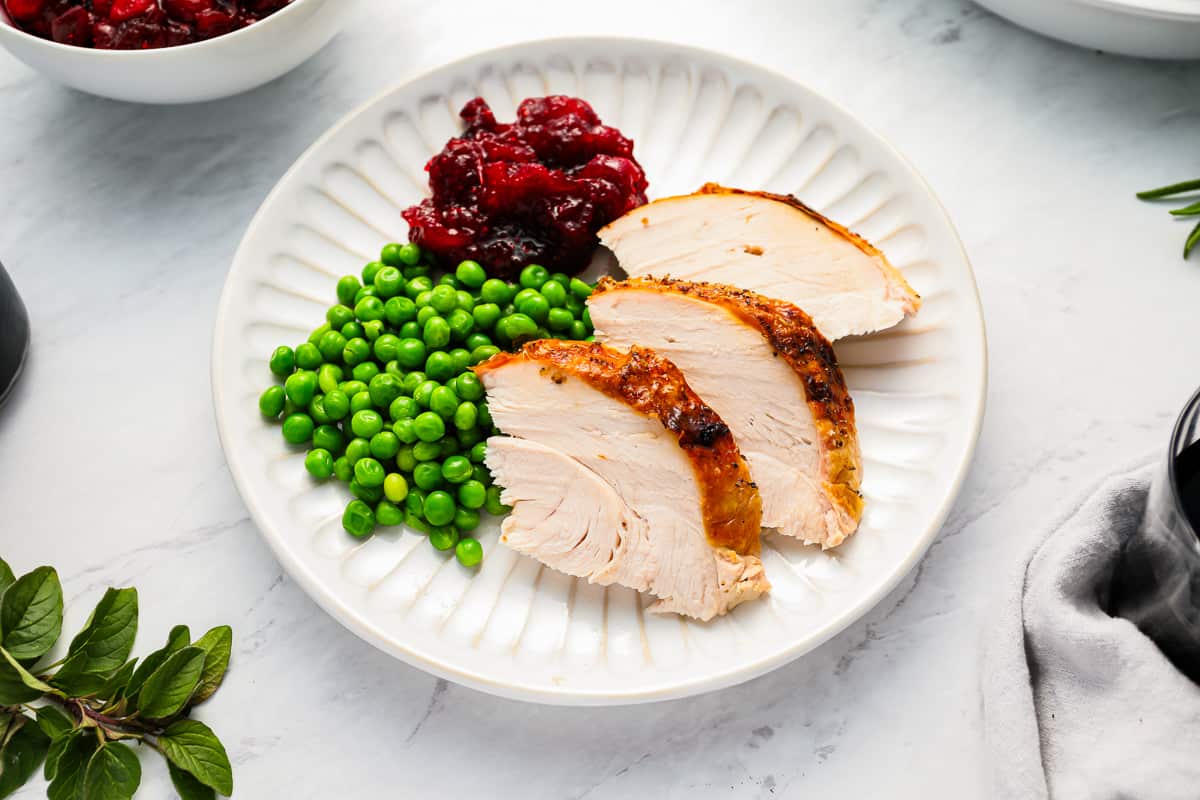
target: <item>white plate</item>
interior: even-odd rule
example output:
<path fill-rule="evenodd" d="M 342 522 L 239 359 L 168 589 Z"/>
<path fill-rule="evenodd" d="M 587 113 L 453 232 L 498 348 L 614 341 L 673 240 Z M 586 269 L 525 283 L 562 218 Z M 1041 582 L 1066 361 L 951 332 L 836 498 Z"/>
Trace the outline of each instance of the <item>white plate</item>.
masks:
<path fill-rule="evenodd" d="M 1091 49 L 1139 57 L 1170 59 L 1200 59 L 1200 4 L 1195 0 L 977 0 L 981 5 L 1019 25 L 1048 36 Z"/>
<path fill-rule="evenodd" d="M 321 138 L 280 181 L 250 225 L 228 276 L 216 321 L 212 379 L 218 426 L 235 482 L 264 536 L 292 577 L 326 610 L 362 638 L 411 664 L 486 692 L 558 704 L 618 704 L 683 696 L 742 682 L 805 653 L 847 626 L 883 597 L 913 566 L 936 535 L 967 470 L 982 419 L 986 374 L 984 329 L 972 272 L 951 223 L 926 185 L 900 155 L 841 108 L 781 75 L 716 54 L 664 44 L 615 38 L 543 41 L 484 53 L 413 79 L 368 103 Z M 763 550 L 772 593 L 706 625 L 644 613 L 633 591 L 595 586 L 555 573 L 497 544 L 495 526 L 481 535 L 487 555 L 477 574 L 435 551 L 420 534 L 393 528 L 361 544 L 341 531 L 340 516 L 349 494 L 337 482 L 315 485 L 302 467 L 303 452 L 283 444 L 277 425 L 262 421 L 256 399 L 272 379 L 265 362 L 275 345 L 302 342 L 333 302 L 336 277 L 357 272 L 387 242 L 407 236 L 399 211 L 425 194 L 425 160 L 458 130 L 457 112 L 466 100 L 481 93 L 504 121 L 521 98 L 548 93 L 580 95 L 593 103 L 604 120 L 632 136 L 655 196 L 693 190 L 706 180 L 794 194 L 877 243 L 925 298 L 918 317 L 885 334 L 839 343 L 838 350 L 857 408 L 865 466 L 866 515 L 860 532 L 835 554 L 773 538 Z"/>

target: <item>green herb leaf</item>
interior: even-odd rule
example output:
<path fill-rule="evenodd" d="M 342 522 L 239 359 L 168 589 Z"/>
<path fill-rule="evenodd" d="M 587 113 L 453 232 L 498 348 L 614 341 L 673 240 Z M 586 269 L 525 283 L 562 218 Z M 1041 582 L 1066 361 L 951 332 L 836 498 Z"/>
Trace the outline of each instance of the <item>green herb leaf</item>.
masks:
<path fill-rule="evenodd" d="M 13 724 L 18 726 L 15 732 L 10 731 L 6 742 L 0 752 L 0 798 L 7 797 L 23 786 L 43 762 L 50 745 L 50 738 L 30 719 L 20 715 Z"/>
<path fill-rule="evenodd" d="M 107 675 L 120 668 L 129 657 L 137 631 L 138 602 L 136 588 L 115 589 L 109 588 L 101 599 L 84 629 L 73 640 L 68 651 L 69 658 L 79 658 L 83 663 L 75 669 L 81 672 L 97 673 Z"/>
<path fill-rule="evenodd" d="M 211 729 L 197 720 L 185 719 L 174 723 L 158 738 L 158 744 L 168 759 L 178 767 L 191 774 L 203 784 L 212 788 L 221 795 L 230 796 L 233 791 L 232 769 L 226 751 Z"/>
<path fill-rule="evenodd" d="M 56 693 L 54 688 L 39 680 L 27 670 L 7 651 L 0 647 L 0 705 L 13 705 L 32 701 L 48 693 Z"/>
<path fill-rule="evenodd" d="M 215 793 L 213 789 L 201 783 L 189 773 L 184 771 L 168 760 L 168 771 L 173 784 L 181 800 L 215 800 Z"/>
<path fill-rule="evenodd" d="M 180 711 L 192 696 L 199 684 L 204 665 L 206 654 L 202 648 L 189 646 L 169 656 L 163 664 L 147 679 L 138 695 L 138 707 L 143 717 L 150 719 L 165 719 Z"/>
<path fill-rule="evenodd" d="M 46 735 L 52 739 L 56 739 L 74 729 L 74 724 L 64 713 L 54 706 L 42 706 L 35 710 L 37 724 Z"/>
<path fill-rule="evenodd" d="M 79 698 L 86 698 L 95 696 L 101 693 L 107 681 L 107 677 L 102 673 L 86 671 L 88 665 L 84 656 L 70 658 L 59 671 L 49 679 L 52 685 L 68 696 Z"/>
<path fill-rule="evenodd" d="M 167 643 L 164 647 L 151 653 L 144 658 L 134 673 L 125 690 L 126 696 L 129 700 L 131 708 L 136 708 L 137 697 L 146 680 L 163 664 L 170 655 L 187 646 L 190 641 L 190 632 L 187 626 L 176 626 L 170 632 Z"/>
<path fill-rule="evenodd" d="M 140 784 L 141 774 L 141 765 L 135 752 L 127 745 L 120 743 L 107 743 L 97 749 L 88 762 L 85 775 L 82 800 L 130 800 Z"/>
<path fill-rule="evenodd" d="M 1200 190 L 1200 179 L 1197 179 L 1169 185 L 1150 190 L 1143 191 L 1136 194 L 1139 199 L 1157 199 L 1185 192 Z"/>
<path fill-rule="evenodd" d="M 52 753 L 47 761 L 47 773 L 51 775 L 47 795 L 50 800 L 80 800 L 83 796 L 83 790 L 87 766 L 98 746 L 97 738 L 80 731 L 63 738 L 61 748 L 52 747 Z M 57 753 L 53 751 L 59 749 Z"/>
<path fill-rule="evenodd" d="M 192 699 L 192 705 L 200 704 L 212 696 L 220 686 L 228 666 L 232 648 L 232 629 L 228 626 L 220 626 L 210 630 L 195 642 L 195 647 L 203 649 L 206 653 L 200 685 Z"/>
<path fill-rule="evenodd" d="M 1200 243 L 1200 223 L 1197 224 L 1190 233 L 1185 243 L 1183 254 L 1185 260 L 1190 254 L 1190 253 L 1197 243 Z"/>
<path fill-rule="evenodd" d="M 102 699 L 109 700 L 117 699 L 130 681 L 137 665 L 137 659 L 132 659 L 108 677 L 98 694 Z"/>
<path fill-rule="evenodd" d="M 15 582 L 15 576 L 10 566 L 0 557 L 0 596 L 10 586 Z"/>
<path fill-rule="evenodd" d="M 39 658 L 51 649 L 61 633 L 63 612 L 62 590 L 57 573 L 52 568 L 42 566 L 17 580 L 5 591 L 0 603 L 0 630 L 3 634 L 0 644 L 15 658 L 23 661 Z"/>
<path fill-rule="evenodd" d="M 191 643 L 189 626 L 183 625 L 177 625 L 171 629 L 169 633 L 166 648 L 171 653 L 175 652 L 187 646 Z"/>
<path fill-rule="evenodd" d="M 1191 216 L 1200 214 L 1200 202 L 1199 202 L 1177 209 L 1172 209 L 1169 213 L 1174 216 Z"/>

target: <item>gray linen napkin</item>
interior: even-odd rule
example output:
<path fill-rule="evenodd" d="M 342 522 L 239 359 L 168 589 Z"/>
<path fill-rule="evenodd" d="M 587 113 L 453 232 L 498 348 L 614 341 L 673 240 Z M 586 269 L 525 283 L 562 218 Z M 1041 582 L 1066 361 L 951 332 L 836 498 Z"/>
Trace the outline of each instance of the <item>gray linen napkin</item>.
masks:
<path fill-rule="evenodd" d="M 1028 800 L 1051 797 L 1057 800 L 1197 800 L 1200 796 L 1200 688 L 1177 670 L 1131 622 L 1106 613 L 1108 588 L 1122 542 L 1136 530 L 1141 519 L 1153 468 L 1142 467 L 1107 481 L 1078 504 L 1039 541 L 1006 586 L 998 624 L 988 632 L 982 673 L 985 734 L 991 757 L 994 797 Z"/>

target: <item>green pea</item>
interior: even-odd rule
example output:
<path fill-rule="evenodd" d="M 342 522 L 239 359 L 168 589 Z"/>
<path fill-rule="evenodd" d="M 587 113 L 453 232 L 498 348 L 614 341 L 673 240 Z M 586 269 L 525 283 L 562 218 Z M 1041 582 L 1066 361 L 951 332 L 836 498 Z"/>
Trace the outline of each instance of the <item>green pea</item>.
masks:
<path fill-rule="evenodd" d="M 397 360 L 393 359 L 388 361 L 385 367 L 385 372 L 390 375 L 394 376 L 400 383 L 403 387 L 403 379 L 406 373 Z"/>
<path fill-rule="evenodd" d="M 415 487 L 411 487 L 405 501 L 406 511 L 423 520 L 424 516 L 423 504 L 428 492 Z"/>
<path fill-rule="evenodd" d="M 365 390 L 355 394 L 350 400 L 350 414 L 353 415 L 364 410 L 370 410 L 374 408 L 374 403 L 369 392 Z"/>
<path fill-rule="evenodd" d="M 458 502 L 464 507 L 468 509 L 478 509 L 483 507 L 486 501 L 486 488 L 483 483 L 473 479 L 469 479 L 459 485 L 457 491 Z"/>
<path fill-rule="evenodd" d="M 469 335 L 464 342 L 464 346 L 469 352 L 479 347 L 493 344 L 492 340 L 487 334 L 480 332 L 476 332 Z"/>
<path fill-rule="evenodd" d="M 593 291 L 593 287 L 579 278 L 572 278 L 569 284 L 569 288 L 572 294 L 581 300 L 585 300 L 590 297 Z"/>
<path fill-rule="evenodd" d="M 560 283 L 552 281 L 548 281 L 541 288 L 540 292 L 551 307 L 555 308 L 564 306 L 568 293 L 566 288 Z"/>
<path fill-rule="evenodd" d="M 301 349 L 305 351 L 303 358 L 309 365 L 306 369 L 316 369 L 324 360 L 332 363 L 341 361 L 343 356 L 343 349 L 347 340 L 338 330 L 330 330 L 321 337 L 315 345 L 308 343 L 297 349 L 297 360 L 299 364 Z"/>
<path fill-rule="evenodd" d="M 321 391 L 326 394 L 336 391 L 344 375 L 343 370 L 337 364 L 322 364 L 319 368 L 317 375 L 318 386 Z"/>
<path fill-rule="evenodd" d="M 316 377 L 312 372 L 298 371 L 288 377 L 283 385 L 288 400 L 298 407 L 307 407 L 316 393 L 317 385 Z"/>
<path fill-rule="evenodd" d="M 581 341 L 591 334 L 585 324 L 581 320 L 576 320 L 571 323 L 568 334 L 571 339 Z"/>
<path fill-rule="evenodd" d="M 404 524 L 411 529 L 418 531 L 427 535 L 431 533 L 431 527 L 415 513 L 411 511 L 406 511 L 405 515 Z"/>
<path fill-rule="evenodd" d="M 366 361 L 371 356 L 371 347 L 364 338 L 357 338 L 346 341 L 341 353 L 342 360 L 349 366 L 353 367 Z M 335 336 L 340 336 L 340 334 L 332 334 Z"/>
<path fill-rule="evenodd" d="M 273 374 L 281 377 L 285 377 L 291 374 L 295 368 L 295 354 L 292 348 L 287 346 L 280 346 L 274 350 L 269 360 L 269 368 Z"/>
<path fill-rule="evenodd" d="M 470 460 L 474 463 L 483 463 L 485 459 L 487 450 L 486 441 L 480 442 L 472 446 L 470 453 Z"/>
<path fill-rule="evenodd" d="M 418 415 L 414 420 L 415 430 L 419 439 L 423 442 L 435 442 L 441 439 L 445 434 L 445 425 L 441 417 L 433 411 L 426 411 Z"/>
<path fill-rule="evenodd" d="M 430 303 L 441 315 L 445 315 L 457 308 L 457 298 L 456 291 L 452 286 L 446 285 L 438 285 L 431 290 L 430 297 Z"/>
<path fill-rule="evenodd" d="M 427 347 L 437 349 L 445 347 L 450 342 L 451 330 L 445 319 L 439 316 L 433 316 L 425 322 L 423 330 L 423 341 Z"/>
<path fill-rule="evenodd" d="M 501 516 L 505 515 L 511 511 L 510 507 L 503 504 L 500 499 L 501 493 L 500 487 L 496 486 L 492 486 L 487 489 L 484 508 L 489 513 L 496 516 Z"/>
<path fill-rule="evenodd" d="M 548 313 L 546 323 L 547 327 L 552 331 L 560 332 L 569 330 L 575 319 L 571 312 L 563 308 L 551 308 Z"/>
<path fill-rule="evenodd" d="M 595 330 L 593 325 L 590 313 L 590 309 L 585 307 L 582 313 L 581 320 L 587 327 L 589 331 Z"/>
<path fill-rule="evenodd" d="M 383 429 L 383 419 L 375 410 L 365 409 L 354 413 L 351 422 L 351 429 L 355 436 L 369 439 Z"/>
<path fill-rule="evenodd" d="M 343 528 L 351 535 L 357 538 L 364 538 L 370 535 L 374 529 L 376 521 L 373 510 L 365 502 L 356 499 L 350 502 L 345 509 L 342 520 Z"/>
<path fill-rule="evenodd" d="M 417 460 L 414 453 L 414 447 L 408 444 L 406 444 L 401 447 L 396 456 L 396 460 L 397 468 L 406 473 L 411 473 L 419 462 Z"/>
<path fill-rule="evenodd" d="M 484 284 L 487 279 L 486 271 L 478 262 L 471 260 L 465 260 L 459 263 L 455 271 L 455 275 L 462 284 L 471 288 L 479 288 Z"/>
<path fill-rule="evenodd" d="M 337 426 L 326 424 L 315 427 L 312 438 L 313 446 L 328 451 L 332 454 L 341 452 L 345 444 L 345 436 Z"/>
<path fill-rule="evenodd" d="M 311 343 L 316 344 L 325 333 L 332 329 L 328 323 L 324 323 L 313 331 L 309 336 L 307 340 Z"/>
<path fill-rule="evenodd" d="M 475 530 L 480 523 L 480 516 L 478 511 L 461 507 L 456 507 L 453 523 L 454 527 L 461 533 L 466 533 Z"/>
<path fill-rule="evenodd" d="M 382 486 L 386 476 L 386 471 L 380 462 L 374 458 L 369 457 L 358 460 L 354 465 L 355 480 L 361 485 L 370 488 Z"/>
<path fill-rule="evenodd" d="M 271 386 L 263 392 L 259 399 L 259 408 L 263 416 L 272 419 L 278 418 L 283 411 L 286 403 L 286 393 L 282 386 Z"/>
<path fill-rule="evenodd" d="M 353 397 L 359 393 L 367 390 L 367 383 L 354 379 L 339 384 L 339 389 L 349 397 Z"/>
<path fill-rule="evenodd" d="M 310 441 L 314 428 L 313 420 L 305 413 L 297 412 L 290 415 L 284 420 L 282 428 L 282 435 L 287 442 L 294 444 L 300 444 Z"/>
<path fill-rule="evenodd" d="M 475 444 L 484 439 L 484 433 L 476 426 L 456 430 L 456 437 L 461 450 L 469 451 Z"/>
<path fill-rule="evenodd" d="M 493 278 L 485 281 L 480 290 L 481 299 L 486 303 L 495 304 L 501 306 L 511 301 L 513 292 L 509 284 L 502 280 Z"/>
<path fill-rule="evenodd" d="M 491 330 L 500 317 L 501 313 L 500 306 L 494 303 L 483 303 L 475 306 L 472 313 L 473 320 L 477 329 L 484 330 Z"/>
<path fill-rule="evenodd" d="M 346 275 L 339 279 L 336 286 L 336 293 L 339 303 L 345 306 L 352 306 L 355 295 L 361 287 L 360 282 L 356 276 L 350 275 Z"/>
<path fill-rule="evenodd" d="M 456 340 L 464 340 L 475 328 L 475 323 L 472 313 L 459 308 L 454 308 L 445 319 L 451 333 L 452 338 Z"/>
<path fill-rule="evenodd" d="M 404 293 L 410 299 L 414 299 L 424 291 L 430 291 L 433 287 L 433 281 L 427 276 L 421 275 L 412 278 L 408 280 L 405 286 Z"/>
<path fill-rule="evenodd" d="M 429 535 L 429 539 L 434 548 L 440 551 L 447 551 L 453 549 L 459 540 L 459 533 L 453 526 L 449 525 L 435 526 Z"/>
<path fill-rule="evenodd" d="M 379 261 L 390 267 L 400 267 L 404 265 L 400 257 L 400 251 L 402 246 L 398 243 L 390 243 L 383 246 Z"/>
<path fill-rule="evenodd" d="M 324 408 L 326 415 L 332 421 L 339 421 L 345 418 L 350 412 L 350 399 L 339 389 L 335 389 L 324 395 Z"/>
<path fill-rule="evenodd" d="M 437 285 L 441 285 L 448 286 L 456 290 L 462 288 L 461 282 L 451 273 L 443 273 L 438 280 Z"/>
<path fill-rule="evenodd" d="M 375 277 L 378 272 L 386 266 L 382 261 L 373 261 L 366 264 L 361 271 L 362 281 L 365 286 L 372 285 Z"/>
<path fill-rule="evenodd" d="M 420 462 L 427 462 L 441 457 L 441 441 L 436 441 L 428 442 L 420 441 L 413 445 L 413 456 Z"/>
<path fill-rule="evenodd" d="M 459 406 L 460 400 L 449 386 L 439 386 L 430 395 L 429 410 L 444 419 L 452 419 Z"/>
<path fill-rule="evenodd" d="M 420 367 L 425 363 L 427 350 L 424 342 L 415 338 L 400 339 L 396 347 L 395 357 L 399 364 L 406 369 L 412 369 Z"/>
<path fill-rule="evenodd" d="M 456 291 L 456 307 L 469 313 L 473 310 L 477 302 L 478 290 L 473 290 L 469 291 L 460 289 Z"/>
<path fill-rule="evenodd" d="M 356 338 L 363 338 L 365 334 L 361 325 L 356 321 L 345 324 L 339 331 L 346 340 Z"/>
<path fill-rule="evenodd" d="M 400 338 L 390 333 L 384 333 L 373 342 L 372 351 L 377 361 L 385 364 L 395 359 L 398 346 L 400 342 Z"/>
<path fill-rule="evenodd" d="M 394 432 L 388 430 L 384 430 L 372 437 L 369 442 L 371 455 L 377 459 L 384 460 L 392 459 L 398 454 L 401 443 L 399 439 Z"/>
<path fill-rule="evenodd" d="M 362 323 L 364 337 L 369 343 L 373 343 L 378 337 L 384 333 L 384 322 L 381 320 L 373 320 Z"/>
<path fill-rule="evenodd" d="M 413 393 L 413 398 L 418 404 L 422 408 L 428 409 L 431 396 L 434 390 L 440 385 L 437 381 L 426 380 L 417 386 Z"/>
<path fill-rule="evenodd" d="M 407 444 L 412 444 L 418 441 L 419 438 L 416 433 L 414 418 L 405 418 L 397 421 L 393 426 L 393 432 L 402 443 Z"/>
<path fill-rule="evenodd" d="M 427 308 L 432 308 L 433 291 L 428 290 L 420 293 L 414 300 L 414 304 L 418 311 L 418 322 L 422 321 L 420 317 L 420 310 Z M 433 309 L 433 313 L 436 314 L 436 309 Z"/>
<path fill-rule="evenodd" d="M 354 309 L 355 316 L 362 322 L 384 319 L 384 303 L 378 296 L 367 296 L 358 301 Z"/>
<path fill-rule="evenodd" d="M 438 490 L 430 492 L 424 501 L 423 508 L 425 519 L 431 524 L 437 526 L 450 524 L 454 517 L 455 501 L 447 491 Z"/>
<path fill-rule="evenodd" d="M 352 371 L 352 376 L 355 380 L 367 383 L 379 373 L 379 366 L 370 361 L 366 361 L 355 366 Z"/>
<path fill-rule="evenodd" d="M 422 331 L 422 326 L 414 319 L 402 324 L 397 332 L 401 339 L 420 339 Z"/>
<path fill-rule="evenodd" d="M 330 477 L 333 473 L 333 457 L 329 451 L 321 448 L 317 448 L 309 451 L 305 459 L 305 468 L 315 479 L 324 480 Z"/>
<path fill-rule="evenodd" d="M 378 296 L 383 299 L 388 299 L 398 295 L 404 288 L 404 279 L 400 270 L 392 266 L 386 266 L 378 271 L 374 278 L 373 284 L 378 292 Z"/>
<path fill-rule="evenodd" d="M 420 328 L 422 332 L 426 323 L 438 315 L 437 311 L 430 306 L 426 306 L 419 309 L 416 320 Z"/>
<path fill-rule="evenodd" d="M 345 454 L 352 466 L 362 459 L 370 456 L 370 447 L 368 439 L 357 437 L 347 443 Z"/>
<path fill-rule="evenodd" d="M 476 365 L 482 363 L 500 352 L 500 348 L 493 345 L 485 345 L 473 349 L 471 353 L 471 364 Z"/>
<path fill-rule="evenodd" d="M 340 303 L 333 306 L 328 309 L 326 313 L 326 320 L 330 325 L 332 330 L 339 330 L 347 324 L 355 321 L 355 314 L 352 308 L 348 305 Z"/>
<path fill-rule="evenodd" d="M 442 486 L 444 481 L 440 465 L 435 461 L 425 461 L 417 464 L 413 471 L 413 481 L 418 488 L 428 491 L 436 489 Z"/>
<path fill-rule="evenodd" d="M 392 296 L 386 302 L 384 308 L 385 319 L 392 326 L 399 327 L 404 323 L 415 319 L 417 311 L 415 303 L 409 298 L 402 296 Z"/>
<path fill-rule="evenodd" d="M 411 397 L 401 396 L 397 396 L 389 405 L 389 416 L 394 421 L 414 418 L 420 411 L 419 407 L 416 402 Z"/>
<path fill-rule="evenodd" d="M 417 245 L 410 242 L 402 245 L 398 248 L 397 257 L 402 264 L 406 266 L 414 266 L 420 261 L 422 254 L 421 248 Z"/>
<path fill-rule="evenodd" d="M 472 365 L 471 358 L 471 352 L 464 348 L 456 348 L 449 353 L 453 366 L 453 373 L 456 375 L 463 373 Z"/>
<path fill-rule="evenodd" d="M 457 407 L 453 415 L 453 423 L 456 429 L 461 430 L 467 430 L 476 428 L 478 418 L 478 411 L 476 405 L 469 401 L 463 401 Z"/>
<path fill-rule="evenodd" d="M 491 475 L 485 465 L 479 464 L 475 464 L 473 470 L 472 479 L 482 484 L 485 488 L 491 486 L 493 482 Z"/>
<path fill-rule="evenodd" d="M 477 539 L 469 537 L 464 537 L 459 540 L 455 548 L 455 555 L 460 564 L 471 569 L 481 563 L 483 556 L 483 551 L 482 546 Z"/>
<path fill-rule="evenodd" d="M 402 380 L 402 387 L 405 393 L 411 397 L 418 386 L 427 380 L 427 376 L 423 372 L 417 371 L 413 371 L 405 374 Z"/>
<path fill-rule="evenodd" d="M 385 498 L 379 501 L 376 507 L 375 512 L 377 524 L 381 526 L 393 526 L 401 524 L 404 518 L 403 512 L 389 500 Z"/>
<path fill-rule="evenodd" d="M 444 459 L 459 453 L 459 448 L 456 437 L 446 436 L 440 442 L 440 457 Z"/>
<path fill-rule="evenodd" d="M 486 402 L 482 402 L 477 405 L 478 417 L 478 424 L 485 429 L 490 429 L 493 425 L 493 420 L 490 413 L 490 410 Z"/>
<path fill-rule="evenodd" d="M 454 361 L 450 354 L 444 351 L 435 351 L 430 353 L 425 363 L 425 371 L 430 380 L 444 381 L 448 380 L 454 376 Z"/>
<path fill-rule="evenodd" d="M 380 373 L 370 380 L 368 387 L 369 394 L 375 406 L 379 408 L 388 408 L 393 400 L 399 397 L 403 392 L 401 381 L 393 375 L 385 373 Z"/>
<path fill-rule="evenodd" d="M 517 308 L 519 312 L 529 317 L 539 324 L 543 323 L 547 320 L 550 309 L 550 305 L 546 298 L 539 294 L 536 294 L 517 303 Z"/>
<path fill-rule="evenodd" d="M 472 472 L 472 466 L 468 459 L 462 456 L 452 456 L 445 460 L 441 466 L 441 476 L 448 482 L 452 484 L 460 484 L 470 479 Z"/>
<path fill-rule="evenodd" d="M 316 394 L 307 409 L 309 414 L 317 425 L 326 425 L 335 422 L 325 413 L 324 400 L 324 396 L 320 394 Z"/>
<path fill-rule="evenodd" d="M 513 306 L 518 307 L 523 303 L 532 298 L 541 296 L 537 289 L 527 288 L 517 292 L 512 301 Z"/>
<path fill-rule="evenodd" d="M 534 335 L 537 330 L 537 323 L 530 317 L 523 313 L 515 313 L 502 318 L 497 324 L 497 331 L 515 344 Z"/>
<path fill-rule="evenodd" d="M 401 474 L 393 473 L 386 476 L 383 486 L 386 499 L 392 503 L 398 503 L 403 502 L 408 494 L 408 484 L 405 478 Z"/>
<path fill-rule="evenodd" d="M 352 495 L 357 498 L 371 504 L 377 503 L 383 496 L 382 486 L 366 486 L 360 483 L 357 479 L 350 480 L 349 487 L 348 487 Z"/>
<path fill-rule="evenodd" d="M 360 289 L 356 294 L 354 301 L 355 307 L 363 299 L 367 297 L 377 297 L 378 293 L 372 284 Z"/>
<path fill-rule="evenodd" d="M 353 479 L 353 467 L 349 459 L 345 456 L 341 456 L 334 461 L 333 466 L 333 473 L 338 480 L 347 483 Z"/>
<path fill-rule="evenodd" d="M 519 278 L 519 282 L 522 287 L 536 289 L 540 289 L 549 279 L 549 273 L 543 266 L 532 264 L 525 267 L 521 272 Z"/>

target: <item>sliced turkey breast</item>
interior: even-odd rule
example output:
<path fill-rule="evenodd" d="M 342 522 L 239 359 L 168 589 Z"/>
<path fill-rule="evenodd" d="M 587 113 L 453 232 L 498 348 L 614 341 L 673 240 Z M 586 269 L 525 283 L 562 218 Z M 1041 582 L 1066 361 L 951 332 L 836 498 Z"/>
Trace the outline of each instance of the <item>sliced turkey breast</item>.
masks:
<path fill-rule="evenodd" d="M 510 437 L 489 438 L 486 462 L 512 511 L 502 526 L 502 542 L 556 569 L 604 585 L 615 583 L 657 596 L 653 611 L 673 611 L 706 621 L 769 589 L 758 555 L 762 502 L 726 424 L 690 390 L 674 364 L 639 346 L 622 353 L 595 343 L 539 340 L 513 354 L 501 353 L 475 368 L 487 390 L 488 406 L 496 425 Z"/>
<path fill-rule="evenodd" d="M 920 298 L 879 250 L 860 237 L 804 205 L 796 197 L 726 188 L 708 183 L 695 194 L 659 199 L 629 212 L 598 232 L 601 240 L 615 255 L 627 275 L 664 277 L 720 283 L 743 288 L 793 303 L 807 311 L 822 333 L 832 341 L 847 335 L 867 333 L 891 327 L 918 310 Z"/>
<path fill-rule="evenodd" d="M 762 497 L 763 525 L 805 541 L 833 548 L 856 530 L 861 516 L 861 460 L 855 427 L 853 405 L 831 346 L 802 310 L 791 304 L 727 286 L 661 279 L 640 278 L 619 282 L 604 278 L 588 301 L 597 339 L 617 348 L 640 343 L 673 362 L 683 372 L 688 384 L 729 426 Z"/>

